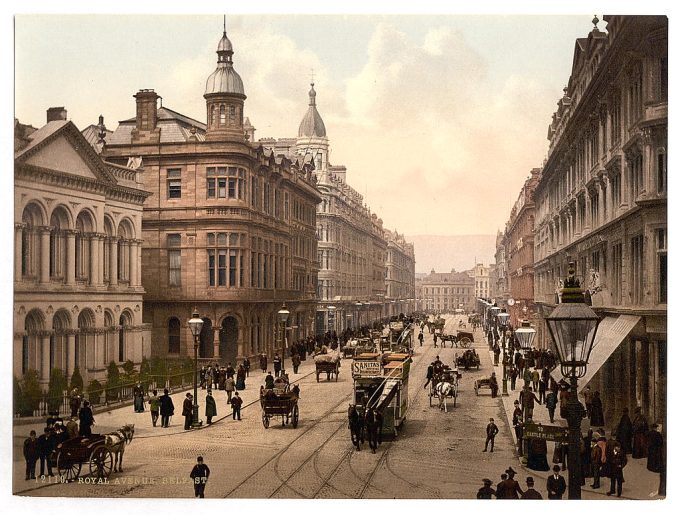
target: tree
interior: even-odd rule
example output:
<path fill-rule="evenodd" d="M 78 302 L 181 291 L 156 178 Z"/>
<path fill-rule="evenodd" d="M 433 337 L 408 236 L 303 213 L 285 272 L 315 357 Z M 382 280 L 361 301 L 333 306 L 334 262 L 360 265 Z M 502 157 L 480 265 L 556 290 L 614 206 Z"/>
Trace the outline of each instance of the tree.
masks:
<path fill-rule="evenodd" d="M 39 382 L 38 372 L 34 370 L 30 369 L 24 374 L 24 378 L 21 385 L 22 393 L 22 404 L 20 412 L 22 416 L 32 416 L 34 411 L 38 409 L 43 392 Z"/>
<path fill-rule="evenodd" d="M 87 392 L 87 396 L 90 403 L 94 405 L 99 404 L 103 390 L 103 387 L 101 383 L 95 379 L 92 379 L 88 385 Z"/>
<path fill-rule="evenodd" d="M 53 415 L 58 415 L 63 403 L 64 392 L 68 387 L 66 378 L 63 372 L 60 368 L 54 368 L 51 372 L 49 381 L 47 398 L 48 412 Z"/>
<path fill-rule="evenodd" d="M 120 389 L 121 378 L 120 377 L 120 372 L 117 364 L 112 360 L 107 367 L 107 373 L 106 396 L 107 400 L 117 400 Z"/>
<path fill-rule="evenodd" d="M 71 377 L 70 385 L 68 390 L 71 391 L 75 388 L 77 388 L 79 392 L 83 392 L 84 383 L 81 375 L 79 371 L 79 367 L 76 366 Z"/>
<path fill-rule="evenodd" d="M 24 396 L 20 380 L 15 376 L 13 378 L 13 413 L 21 416 L 24 403 Z"/>

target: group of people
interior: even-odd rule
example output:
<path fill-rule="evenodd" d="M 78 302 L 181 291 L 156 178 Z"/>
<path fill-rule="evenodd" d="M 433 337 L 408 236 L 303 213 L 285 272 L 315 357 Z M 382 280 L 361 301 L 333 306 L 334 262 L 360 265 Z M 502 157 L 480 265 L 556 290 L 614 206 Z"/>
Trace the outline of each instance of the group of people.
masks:
<path fill-rule="evenodd" d="M 250 360 L 246 356 L 235 370 L 230 361 L 226 366 L 219 366 L 218 362 L 208 366 L 203 366 L 199 372 L 200 384 L 202 389 L 212 389 L 230 392 L 237 390 L 242 390 L 246 388 L 246 379 L 249 375 L 250 367 Z"/>
<path fill-rule="evenodd" d="M 514 479 L 516 472 L 511 466 L 501 476 L 501 480 L 493 489 L 491 480 L 487 478 L 482 480 L 483 486 L 477 491 L 477 499 L 522 499 L 529 499 L 540 500 L 544 498 L 542 494 L 535 488 L 535 480 L 531 475 L 525 479 L 526 487 L 523 491 L 518 481 Z M 546 487 L 548 499 L 561 499 L 566 489 L 566 482 L 563 476 L 559 475 L 561 470 L 559 466 L 553 467 L 553 474 L 546 480 Z"/>

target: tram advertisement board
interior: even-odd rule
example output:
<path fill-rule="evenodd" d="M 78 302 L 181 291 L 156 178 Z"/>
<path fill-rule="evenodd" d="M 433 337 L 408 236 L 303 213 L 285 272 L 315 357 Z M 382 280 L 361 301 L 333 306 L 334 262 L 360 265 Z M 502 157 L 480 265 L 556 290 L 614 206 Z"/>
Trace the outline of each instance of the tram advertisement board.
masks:
<path fill-rule="evenodd" d="M 538 424 L 526 424 L 524 427 L 523 436 L 526 438 L 533 438 L 542 439 L 548 441 L 554 441 L 559 442 L 568 440 L 568 428 L 560 426 L 553 426 Z"/>
<path fill-rule="evenodd" d="M 352 364 L 352 377 L 375 377 L 382 376 L 382 367 L 380 361 L 366 360 L 354 360 Z"/>

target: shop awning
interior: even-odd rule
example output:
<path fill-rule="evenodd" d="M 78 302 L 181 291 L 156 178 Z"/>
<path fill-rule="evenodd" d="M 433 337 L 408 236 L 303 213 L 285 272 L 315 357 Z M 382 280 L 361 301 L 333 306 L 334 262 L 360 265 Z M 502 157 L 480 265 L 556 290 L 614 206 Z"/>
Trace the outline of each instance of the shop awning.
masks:
<path fill-rule="evenodd" d="M 641 316 L 631 315 L 621 315 L 617 317 L 605 317 L 599 324 L 591 352 L 585 376 L 578 380 L 578 392 L 582 392 L 595 375 L 632 330 L 640 320 Z M 558 365 L 550 374 L 557 383 L 563 379 Z"/>

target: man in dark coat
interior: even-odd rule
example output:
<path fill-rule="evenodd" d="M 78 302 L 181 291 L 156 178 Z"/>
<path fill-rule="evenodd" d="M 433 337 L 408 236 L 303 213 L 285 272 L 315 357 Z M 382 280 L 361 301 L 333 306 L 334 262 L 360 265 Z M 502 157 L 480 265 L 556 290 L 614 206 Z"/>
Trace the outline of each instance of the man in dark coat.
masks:
<path fill-rule="evenodd" d="M 183 407 L 182 414 L 185 418 L 184 429 L 187 430 L 191 429 L 191 425 L 193 412 L 193 397 L 191 393 L 187 393 L 183 403 Z"/>
<path fill-rule="evenodd" d="M 216 403 L 211 390 L 208 390 L 207 392 L 205 404 L 205 415 L 207 419 L 207 423 L 209 426 L 212 422 L 212 417 L 217 416 L 217 412 Z"/>
<path fill-rule="evenodd" d="M 194 486 L 195 497 L 204 498 L 205 487 L 210 474 L 210 469 L 203 462 L 203 456 L 197 456 L 197 464 L 193 468 L 190 474 L 190 478 L 193 480 Z"/>
<path fill-rule="evenodd" d="M 496 496 L 496 491 L 491 487 L 492 481 L 486 478 L 482 480 L 484 486 L 479 489 L 477 495 L 477 499 L 492 499 L 492 496 Z"/>
<path fill-rule="evenodd" d="M 291 361 L 292 361 L 293 371 L 296 375 L 298 373 L 298 369 L 301 363 L 301 359 L 299 354 L 297 351 L 292 355 Z"/>
<path fill-rule="evenodd" d="M 500 497 L 498 493 L 498 487 L 497 490 L 497 498 L 514 499 L 519 499 L 523 492 L 519 484 L 514 478 L 516 472 L 510 467 L 506 470 L 507 478 L 502 482 L 503 486 L 501 488 L 503 497 Z"/>
<path fill-rule="evenodd" d="M 499 430 L 495 423 L 493 418 L 490 418 L 488 424 L 486 428 L 486 437 L 485 446 L 482 452 L 487 452 L 488 445 L 490 442 L 491 446 L 490 452 L 494 452 L 494 443 L 495 437 Z"/>
<path fill-rule="evenodd" d="M 502 472 L 501 476 L 501 480 L 496 486 L 496 495 L 497 499 L 504 499 L 506 494 L 505 493 L 506 484 L 505 482 L 507 479 L 507 474 Z"/>
<path fill-rule="evenodd" d="M 493 398 L 497 397 L 498 389 L 498 382 L 496 377 L 495 372 L 491 374 L 491 375 L 489 383 L 492 396 L 492 398 Z"/>
<path fill-rule="evenodd" d="M 169 394 L 168 389 L 164 389 L 164 394 L 160 398 L 160 405 L 161 427 L 169 428 L 169 421 L 170 417 L 174 415 L 174 405 L 172 400 Z"/>
<path fill-rule="evenodd" d="M 632 422 L 633 433 L 632 452 L 632 457 L 637 459 L 646 457 L 647 447 L 646 437 L 649 429 L 647 420 L 640 407 L 636 407 L 634 416 Z"/>
<path fill-rule="evenodd" d="M 24 442 L 23 449 L 23 453 L 26 463 L 26 474 L 25 480 L 36 479 L 35 473 L 36 463 L 39 457 L 38 448 L 38 440 L 36 437 L 36 431 L 30 430 L 29 437 Z"/>
<path fill-rule="evenodd" d="M 242 400 L 238 393 L 239 392 L 235 392 L 233 397 L 231 398 L 230 402 L 232 409 L 233 420 L 241 420 L 241 416 L 240 412 L 242 403 Z"/>
<path fill-rule="evenodd" d="M 227 366 L 225 371 L 227 379 L 228 378 L 233 378 L 235 374 L 235 370 L 231 363 L 229 362 Z"/>
<path fill-rule="evenodd" d="M 632 449 L 632 437 L 633 429 L 632 422 L 629 416 L 629 412 L 628 408 L 624 408 L 623 413 L 615 431 L 616 439 L 621 445 L 623 452 L 627 454 L 631 453 Z"/>
<path fill-rule="evenodd" d="M 249 372 L 251 364 L 249 358 L 247 357 L 245 357 L 242 363 L 243 366 L 246 372 L 246 377 L 249 377 Z"/>
<path fill-rule="evenodd" d="M 266 354 L 262 353 L 261 353 L 259 358 L 260 366 L 263 374 L 267 371 L 267 367 L 268 359 Z"/>
<path fill-rule="evenodd" d="M 590 412 L 590 419 L 592 427 L 605 427 L 605 422 L 602 402 L 601 400 L 599 391 L 595 391 L 593 395 Z"/>
<path fill-rule="evenodd" d="M 424 389 L 426 389 L 428 385 L 431 381 L 433 377 L 434 371 L 434 362 L 431 362 L 427 369 L 426 378 L 427 380 L 424 386 Z"/>
<path fill-rule="evenodd" d="M 646 437 L 647 443 L 647 469 L 652 472 L 660 474 L 660 480 L 657 494 L 661 496 L 666 496 L 666 470 L 664 444 L 663 436 L 661 432 L 662 428 L 661 424 L 653 424 Z"/>
<path fill-rule="evenodd" d="M 74 388 L 71 394 L 69 403 L 71 411 L 71 417 L 77 417 L 82 402 L 82 398 L 79 393 L 78 388 Z"/>
<path fill-rule="evenodd" d="M 519 397 L 519 401 L 523 409 L 526 414 L 527 421 L 533 420 L 533 413 L 535 402 L 541 404 L 540 402 L 533 392 L 530 386 L 520 391 Z"/>
<path fill-rule="evenodd" d="M 265 378 L 265 388 L 268 389 L 273 389 L 274 387 L 274 378 L 271 373 L 271 370 Z"/>
<path fill-rule="evenodd" d="M 79 432 L 81 436 L 88 437 L 92 435 L 91 427 L 95 422 L 92 411 L 90 407 L 90 404 L 87 400 L 83 402 L 83 406 L 79 412 Z"/>
<path fill-rule="evenodd" d="M 550 423 L 554 423 L 555 410 L 557 406 L 557 394 L 554 390 L 550 390 L 546 395 L 545 404 L 548 410 L 549 415 Z"/>
<path fill-rule="evenodd" d="M 622 491 L 622 484 L 624 481 L 623 470 L 627 463 L 627 459 L 625 453 L 622 452 L 620 445 L 616 445 L 613 450 L 612 454 L 608 459 L 608 470 L 611 481 L 610 485 L 610 489 L 607 493 L 608 497 L 612 495 L 616 492 L 617 497 L 621 497 Z"/>
<path fill-rule="evenodd" d="M 278 377 L 281 371 L 281 359 L 278 353 L 276 353 L 273 359 L 274 371 L 274 373 L 275 377 Z"/>
<path fill-rule="evenodd" d="M 547 480 L 546 488 L 548 493 L 548 499 L 557 500 L 561 500 L 563 495 L 566 490 L 566 482 L 563 476 L 560 475 L 560 471 L 561 469 L 559 465 L 555 465 L 553 468 L 553 475 L 549 476 Z"/>
<path fill-rule="evenodd" d="M 542 495 L 534 489 L 534 481 L 533 477 L 529 476 L 526 478 L 527 490 L 521 495 L 521 499 L 539 500 L 543 499 Z"/>
<path fill-rule="evenodd" d="M 37 450 L 40 461 L 40 476 L 45 476 L 45 468 L 47 468 L 47 472 L 49 476 L 53 476 L 52 469 L 52 464 L 50 460 L 50 456 L 56 445 L 55 442 L 54 430 L 46 427 L 43 434 L 37 439 Z"/>
<path fill-rule="evenodd" d="M 135 413 L 144 412 L 144 389 L 140 382 L 138 382 L 133 389 L 134 409 Z"/>

